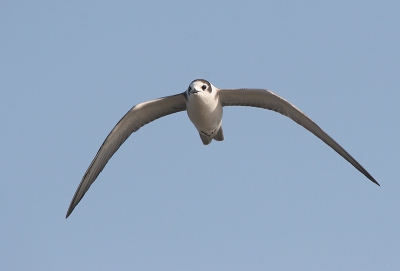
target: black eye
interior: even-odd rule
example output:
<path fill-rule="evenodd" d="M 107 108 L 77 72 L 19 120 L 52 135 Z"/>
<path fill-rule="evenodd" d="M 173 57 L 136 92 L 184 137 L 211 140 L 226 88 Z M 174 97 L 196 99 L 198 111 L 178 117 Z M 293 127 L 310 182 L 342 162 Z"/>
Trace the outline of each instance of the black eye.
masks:
<path fill-rule="evenodd" d="M 202 88 L 204 90 L 208 87 L 205 85 L 203 85 Z"/>

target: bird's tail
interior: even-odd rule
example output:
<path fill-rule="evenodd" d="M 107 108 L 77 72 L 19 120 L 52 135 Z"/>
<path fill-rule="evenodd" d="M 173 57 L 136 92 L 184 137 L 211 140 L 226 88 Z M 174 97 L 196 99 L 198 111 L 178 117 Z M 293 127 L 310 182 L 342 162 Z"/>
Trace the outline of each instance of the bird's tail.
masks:
<path fill-rule="evenodd" d="M 213 138 L 209 136 L 201 133 L 199 133 L 201 139 L 204 145 L 209 145 L 211 143 L 212 139 Z"/>
<path fill-rule="evenodd" d="M 223 131 L 221 126 L 217 132 L 214 137 L 212 137 L 206 134 L 204 134 L 201 132 L 199 132 L 200 137 L 204 145 L 209 145 L 213 139 L 217 141 L 223 141 L 224 139 Z"/>
<path fill-rule="evenodd" d="M 222 127 L 222 125 L 216 134 L 214 138 L 214 140 L 218 141 L 222 141 L 224 140 L 224 136 Z"/>

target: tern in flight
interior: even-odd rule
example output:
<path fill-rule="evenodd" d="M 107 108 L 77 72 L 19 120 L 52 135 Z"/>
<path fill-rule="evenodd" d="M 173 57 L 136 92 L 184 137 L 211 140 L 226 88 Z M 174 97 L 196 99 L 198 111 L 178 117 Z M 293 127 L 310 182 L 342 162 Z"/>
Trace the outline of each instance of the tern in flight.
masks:
<path fill-rule="evenodd" d="M 191 82 L 187 90 L 182 93 L 145 102 L 136 105 L 128 111 L 116 125 L 109 134 L 98 151 L 83 177 L 73 197 L 66 215 L 68 217 L 80 201 L 106 165 L 109 160 L 130 135 L 135 132 L 148 123 L 165 116 L 186 110 L 189 118 L 196 128 L 204 145 L 210 144 L 213 139 L 217 141 L 224 141 L 224 135 L 222 127 L 223 106 L 248 106 L 272 110 L 290 118 L 297 123 L 312 133 L 324 142 L 373 182 L 379 186 L 379 183 L 344 149 L 307 116 L 292 104 L 270 91 L 265 89 L 220 89 L 203 79 L 198 79 Z"/>

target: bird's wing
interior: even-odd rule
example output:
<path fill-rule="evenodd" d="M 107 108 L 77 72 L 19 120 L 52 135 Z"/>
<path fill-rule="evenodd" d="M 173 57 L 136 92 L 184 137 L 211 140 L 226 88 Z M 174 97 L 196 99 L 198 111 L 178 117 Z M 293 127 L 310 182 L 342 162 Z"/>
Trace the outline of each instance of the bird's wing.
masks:
<path fill-rule="evenodd" d="M 270 91 L 262 89 L 220 89 L 220 101 L 223 106 L 249 106 L 267 109 L 275 111 L 290 118 L 308 130 L 323 141 L 344 158 L 369 179 L 376 184 L 380 185 L 355 159 L 306 115 L 292 104 Z"/>
<path fill-rule="evenodd" d="M 66 215 L 67 218 L 69 216 L 88 190 L 99 174 L 113 155 L 131 134 L 150 122 L 167 115 L 186 110 L 186 101 L 184 93 L 173 95 L 138 104 L 131 108 L 112 130 L 103 143 L 83 177 L 75 193 Z"/>

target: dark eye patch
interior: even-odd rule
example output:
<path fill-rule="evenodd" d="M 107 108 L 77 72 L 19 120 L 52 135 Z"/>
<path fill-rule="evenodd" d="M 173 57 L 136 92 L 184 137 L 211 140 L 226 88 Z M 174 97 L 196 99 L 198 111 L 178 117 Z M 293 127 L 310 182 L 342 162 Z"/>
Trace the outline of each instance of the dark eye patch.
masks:
<path fill-rule="evenodd" d="M 205 85 L 203 85 L 202 88 L 204 90 L 208 87 Z"/>

